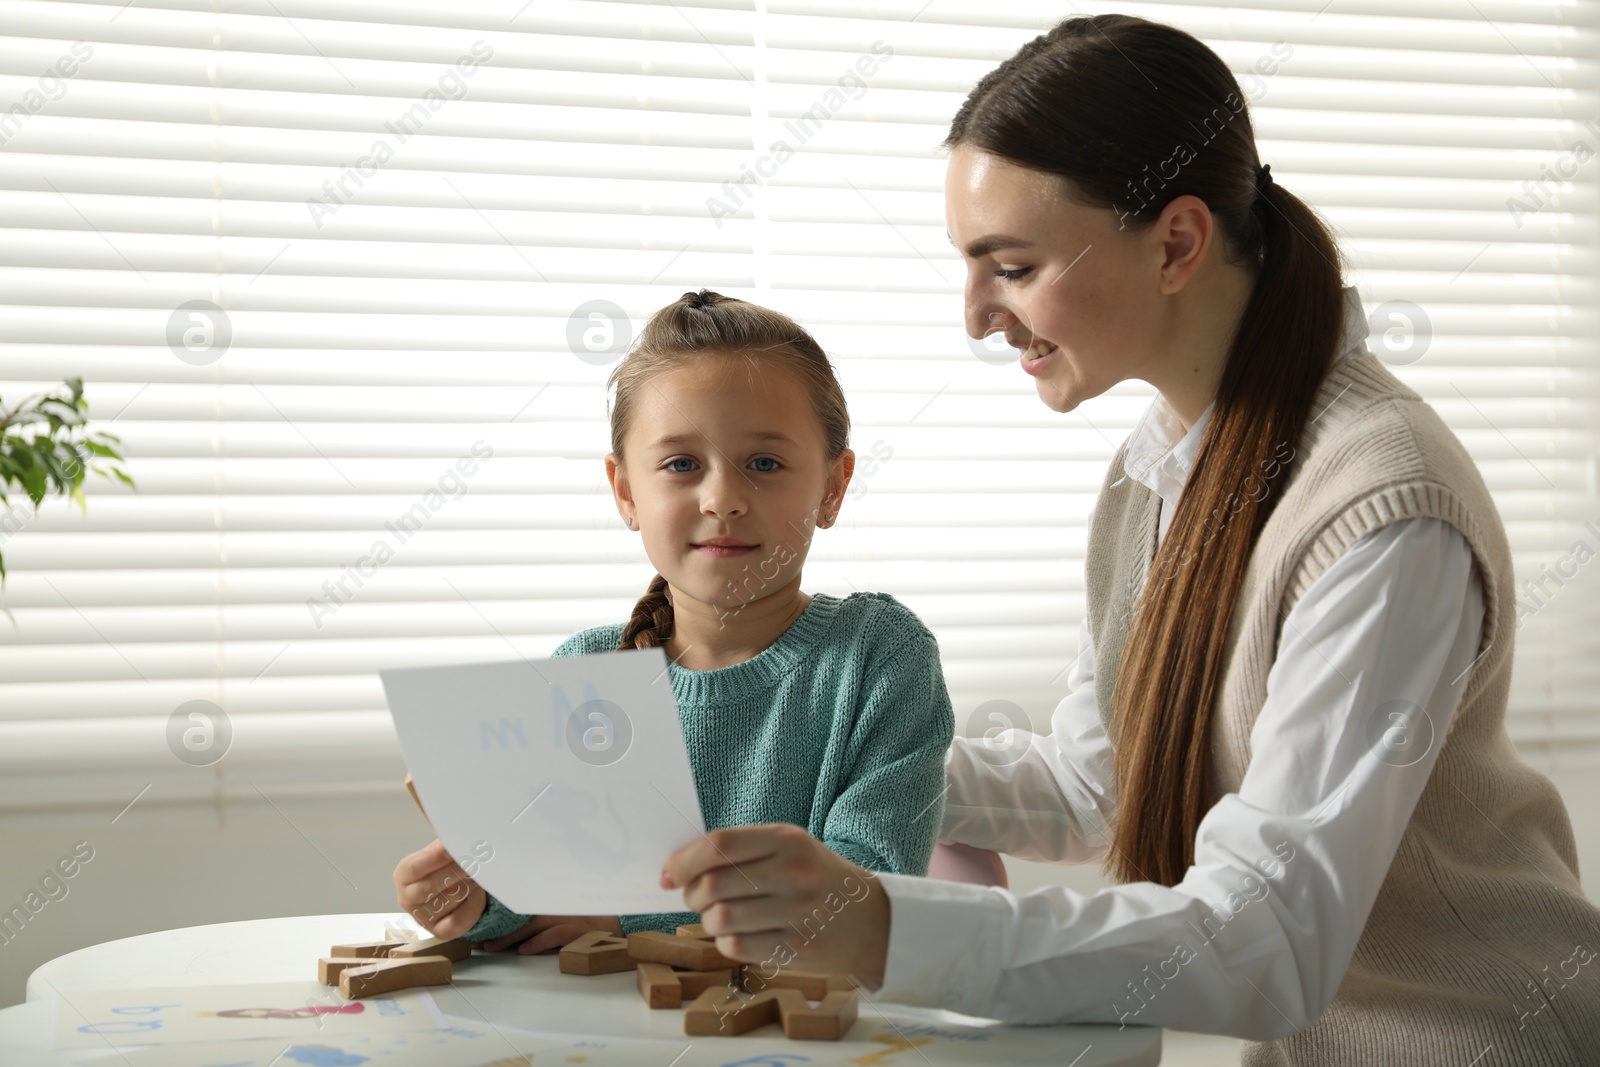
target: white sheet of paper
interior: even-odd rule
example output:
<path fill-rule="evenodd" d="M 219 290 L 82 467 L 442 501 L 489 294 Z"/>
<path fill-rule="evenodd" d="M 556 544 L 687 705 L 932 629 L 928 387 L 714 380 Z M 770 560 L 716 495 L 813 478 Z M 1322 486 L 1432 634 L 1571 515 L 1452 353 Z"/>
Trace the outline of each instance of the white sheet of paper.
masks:
<path fill-rule="evenodd" d="M 663 652 L 660 648 L 561 658 L 382 670 L 380 674 L 405 760 L 427 815 L 442 842 L 476 881 L 510 908 L 525 914 L 621 914 L 683 910 L 682 892 L 659 889 L 659 871 L 670 854 L 703 833 L 704 825 Z"/>

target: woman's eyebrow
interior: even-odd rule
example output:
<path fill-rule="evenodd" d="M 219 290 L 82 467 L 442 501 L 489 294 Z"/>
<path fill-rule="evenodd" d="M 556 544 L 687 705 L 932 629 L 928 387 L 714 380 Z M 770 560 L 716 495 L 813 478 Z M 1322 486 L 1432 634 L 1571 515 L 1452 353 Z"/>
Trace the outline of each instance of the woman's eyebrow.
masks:
<path fill-rule="evenodd" d="M 1003 234 L 993 234 L 977 239 L 967 246 L 964 254 L 969 258 L 980 258 L 1002 249 L 1035 247 L 1038 242 Z"/>

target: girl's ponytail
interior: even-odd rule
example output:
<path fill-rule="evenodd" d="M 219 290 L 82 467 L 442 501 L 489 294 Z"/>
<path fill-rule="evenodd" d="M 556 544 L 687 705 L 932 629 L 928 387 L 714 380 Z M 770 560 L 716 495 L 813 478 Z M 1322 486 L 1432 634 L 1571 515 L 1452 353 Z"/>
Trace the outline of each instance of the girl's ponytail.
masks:
<path fill-rule="evenodd" d="M 1125 15 L 1068 19 L 1026 46 L 979 82 L 955 117 L 945 145 L 966 144 L 1067 180 L 1073 197 L 1105 205 L 1127 226 L 1149 226 L 1178 195 L 1194 195 L 1204 201 L 1217 222 L 1229 260 L 1258 274 L 1223 370 L 1210 421 L 1183 493 L 1139 599 L 1116 674 L 1111 721 L 1119 811 L 1106 866 L 1116 878 L 1175 885 L 1192 864 L 1196 828 L 1212 802 L 1210 732 L 1235 604 L 1249 557 L 1273 506 L 1340 337 L 1341 271 L 1333 235 L 1307 204 L 1277 184 L 1260 164 L 1241 88 L 1220 58 L 1196 38 L 1176 28 Z"/>
<path fill-rule="evenodd" d="M 651 582 L 646 592 L 636 604 L 629 622 L 625 626 L 617 649 L 663 647 L 673 634 L 674 615 L 668 591 L 668 581 L 658 573 Z"/>

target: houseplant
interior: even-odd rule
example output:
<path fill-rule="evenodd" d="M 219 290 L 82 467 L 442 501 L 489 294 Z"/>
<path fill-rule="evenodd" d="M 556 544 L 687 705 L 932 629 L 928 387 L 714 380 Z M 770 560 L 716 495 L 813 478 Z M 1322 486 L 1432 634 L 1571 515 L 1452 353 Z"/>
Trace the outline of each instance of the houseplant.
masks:
<path fill-rule="evenodd" d="M 0 507 L 9 507 L 7 492 L 20 488 L 27 495 L 36 511 L 45 496 L 55 492 L 68 497 L 86 511 L 86 499 L 81 488 L 88 472 L 118 480 L 134 488 L 134 480 L 122 469 L 123 458 L 114 446 L 121 440 L 113 434 L 87 429 L 88 402 L 84 399 L 82 378 L 68 378 L 59 388 L 32 395 L 8 409 L 0 398 Z M 4 558 L 0 553 L 0 585 L 5 578 Z M 5 533 L 11 532 L 7 522 Z"/>

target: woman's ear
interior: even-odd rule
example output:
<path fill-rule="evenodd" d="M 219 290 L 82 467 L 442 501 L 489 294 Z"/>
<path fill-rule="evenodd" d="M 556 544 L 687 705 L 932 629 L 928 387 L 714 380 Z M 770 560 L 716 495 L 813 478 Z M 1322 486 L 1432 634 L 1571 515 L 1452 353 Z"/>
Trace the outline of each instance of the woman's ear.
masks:
<path fill-rule="evenodd" d="M 1156 244 L 1161 288 L 1163 293 L 1175 293 L 1185 288 L 1200 268 L 1215 234 L 1214 218 L 1204 201 L 1193 195 L 1178 196 L 1166 206 L 1152 229 L 1151 238 Z"/>
<path fill-rule="evenodd" d="M 620 458 L 613 453 L 608 453 L 604 460 L 607 476 L 619 514 L 628 528 L 633 530 L 636 526 L 636 511 L 626 473 Z"/>
<path fill-rule="evenodd" d="M 819 508 L 818 526 L 824 528 L 831 527 L 837 519 L 855 468 L 856 457 L 852 449 L 845 448 L 834 460 L 826 483 L 824 495 Z"/>

